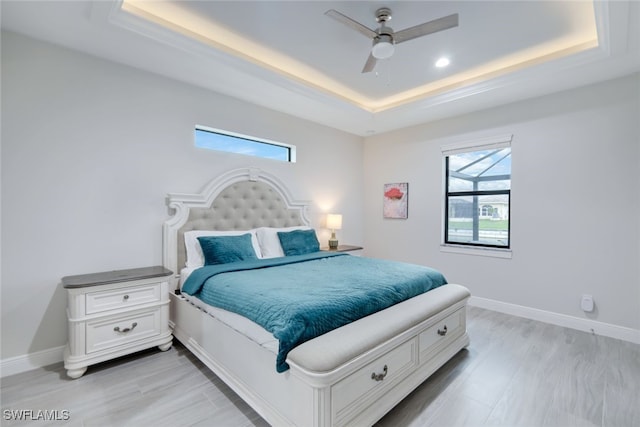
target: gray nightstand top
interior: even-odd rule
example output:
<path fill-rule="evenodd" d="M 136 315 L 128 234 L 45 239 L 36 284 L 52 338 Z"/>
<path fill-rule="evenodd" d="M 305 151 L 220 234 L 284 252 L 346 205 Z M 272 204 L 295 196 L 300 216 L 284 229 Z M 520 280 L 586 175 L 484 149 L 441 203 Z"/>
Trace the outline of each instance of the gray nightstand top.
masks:
<path fill-rule="evenodd" d="M 62 278 L 62 283 L 65 288 L 76 288 L 114 283 L 151 278 L 168 276 L 174 273 L 162 266 L 147 267 L 119 270 L 80 275 L 66 276 Z"/>
<path fill-rule="evenodd" d="M 364 248 L 360 246 L 348 245 L 338 245 L 337 249 L 331 249 L 328 247 L 322 247 L 321 249 L 322 251 L 339 252 L 344 252 L 361 250 Z"/>

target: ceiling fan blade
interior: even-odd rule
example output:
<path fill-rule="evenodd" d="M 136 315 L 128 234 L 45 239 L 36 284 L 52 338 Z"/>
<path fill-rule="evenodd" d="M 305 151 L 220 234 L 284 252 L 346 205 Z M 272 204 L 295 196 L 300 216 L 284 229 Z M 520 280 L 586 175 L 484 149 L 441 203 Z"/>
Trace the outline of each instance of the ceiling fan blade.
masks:
<path fill-rule="evenodd" d="M 458 14 L 453 14 L 448 16 L 447 16 L 405 29 L 394 33 L 393 37 L 396 44 L 430 34 L 458 26 Z"/>
<path fill-rule="evenodd" d="M 359 32 L 365 36 L 371 39 L 375 38 L 377 35 L 377 33 L 369 28 L 333 9 L 331 9 L 327 11 L 326 10 L 325 15 L 331 17 L 349 27 Z"/>
<path fill-rule="evenodd" d="M 371 52 L 363 68 L 362 73 L 367 73 L 373 71 L 377 62 L 377 60 L 373 55 Z"/>

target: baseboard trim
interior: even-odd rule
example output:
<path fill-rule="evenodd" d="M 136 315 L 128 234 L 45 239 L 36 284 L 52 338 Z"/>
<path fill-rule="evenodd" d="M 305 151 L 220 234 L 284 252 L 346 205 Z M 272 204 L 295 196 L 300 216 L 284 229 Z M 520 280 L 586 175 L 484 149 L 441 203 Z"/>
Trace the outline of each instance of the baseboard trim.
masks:
<path fill-rule="evenodd" d="M 19 356 L 3 359 L 0 363 L 0 377 L 4 378 L 8 376 L 43 367 L 63 361 L 63 355 L 65 346 L 61 346 Z"/>
<path fill-rule="evenodd" d="M 571 316 L 547 311 L 518 305 L 485 298 L 473 296 L 468 301 L 469 305 L 490 310 L 543 322 L 596 334 L 635 343 L 640 345 L 640 330 L 629 328 L 588 319 L 583 319 Z"/>

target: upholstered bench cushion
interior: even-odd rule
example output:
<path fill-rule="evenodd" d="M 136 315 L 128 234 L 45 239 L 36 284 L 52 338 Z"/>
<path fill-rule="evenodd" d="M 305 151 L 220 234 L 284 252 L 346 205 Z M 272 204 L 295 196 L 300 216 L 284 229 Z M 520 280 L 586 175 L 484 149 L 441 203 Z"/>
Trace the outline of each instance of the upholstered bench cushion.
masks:
<path fill-rule="evenodd" d="M 309 372 L 320 374 L 333 371 L 345 363 L 419 324 L 451 306 L 468 298 L 470 294 L 467 288 L 454 284 L 447 284 L 415 297 L 335 330 L 302 344 L 289 352 L 287 361 L 291 366 L 295 366 Z"/>

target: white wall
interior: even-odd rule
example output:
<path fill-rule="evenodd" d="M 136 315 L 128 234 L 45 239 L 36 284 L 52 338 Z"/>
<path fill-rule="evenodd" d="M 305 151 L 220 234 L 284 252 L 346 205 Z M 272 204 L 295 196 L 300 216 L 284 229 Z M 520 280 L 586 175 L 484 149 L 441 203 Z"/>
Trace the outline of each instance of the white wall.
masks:
<path fill-rule="evenodd" d="M 640 138 L 639 75 L 369 138 L 362 144 L 361 138 L 158 76 L 19 36 L 2 32 L 1 280 L 2 361 L 61 346 L 66 343 L 65 294 L 58 282 L 62 276 L 161 263 L 161 224 L 169 216 L 163 200 L 167 192 L 194 192 L 218 174 L 237 167 L 261 167 L 289 183 L 294 197 L 315 201 L 311 219 L 319 227 L 323 211 L 343 212 L 345 228 L 337 235 L 342 243 L 365 244 L 368 255 L 432 265 L 444 271 L 450 281 L 467 285 L 475 296 L 640 330 Z M 512 260 L 440 253 L 442 168 L 439 144 L 452 138 L 513 134 Z M 193 147 L 193 125 L 201 124 L 297 145 L 299 162 L 291 164 L 199 150 Z M 385 182 L 410 182 L 409 220 L 382 220 L 382 187 Z M 578 307 L 581 293 L 594 294 L 597 310 L 588 318 Z"/>
<path fill-rule="evenodd" d="M 2 360 L 65 345 L 67 339 L 64 290 L 59 286 L 61 276 L 161 264 L 161 225 L 169 217 L 164 198 L 167 192 L 197 192 L 212 178 L 231 169 L 250 166 L 262 168 L 289 184 L 293 197 L 315 202 L 310 216 L 316 227 L 321 224 L 324 212 L 333 211 L 344 214 L 344 229 L 339 232 L 340 241 L 356 244 L 363 243 L 362 208 L 362 138 L 158 76 L 13 34 L 2 32 Z M 204 125 L 297 145 L 297 163 L 293 164 L 196 149 L 193 143 L 194 125 Z M 328 230 L 319 230 L 321 239 L 328 239 Z"/>
<path fill-rule="evenodd" d="M 640 76 L 636 75 L 608 82 L 367 138 L 365 144 L 365 245 L 369 256 L 402 260 L 433 266 L 442 270 L 450 281 L 467 285 L 474 296 L 640 331 Z M 440 144 L 447 141 L 512 133 L 512 260 L 440 252 L 443 172 Z M 409 218 L 405 220 L 383 220 L 382 215 L 382 187 L 386 182 L 409 182 Z M 579 299 L 582 293 L 593 294 L 597 311 L 587 316 L 580 308 Z"/>

